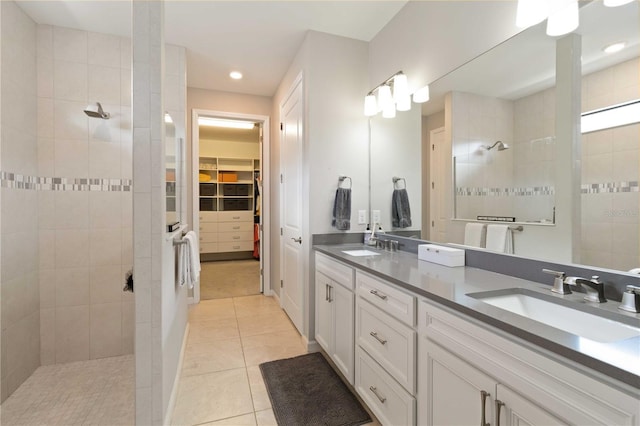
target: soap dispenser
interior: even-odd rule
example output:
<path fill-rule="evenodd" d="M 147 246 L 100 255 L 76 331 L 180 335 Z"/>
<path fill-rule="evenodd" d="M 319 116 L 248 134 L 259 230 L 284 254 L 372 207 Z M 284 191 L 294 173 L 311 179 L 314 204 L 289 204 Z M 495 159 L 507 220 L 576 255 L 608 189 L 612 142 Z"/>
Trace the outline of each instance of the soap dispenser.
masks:
<path fill-rule="evenodd" d="M 365 231 L 364 234 L 364 241 L 363 241 L 365 245 L 368 245 L 371 235 L 371 231 L 370 226 L 368 223 Z"/>

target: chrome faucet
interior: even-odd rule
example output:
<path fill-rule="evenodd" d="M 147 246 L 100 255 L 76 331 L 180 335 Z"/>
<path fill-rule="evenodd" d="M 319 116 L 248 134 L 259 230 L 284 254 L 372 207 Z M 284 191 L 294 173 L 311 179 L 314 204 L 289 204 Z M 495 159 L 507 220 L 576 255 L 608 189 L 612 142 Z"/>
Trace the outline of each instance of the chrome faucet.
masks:
<path fill-rule="evenodd" d="M 584 287 L 586 294 L 584 300 L 597 303 L 603 303 L 607 301 L 604 295 L 604 282 L 601 281 L 598 276 L 593 275 L 591 279 L 587 279 L 579 277 L 568 277 L 563 281 L 571 286 L 575 286 L 579 288 Z"/>
<path fill-rule="evenodd" d="M 542 272 L 556 276 L 555 277 L 553 287 L 552 286 L 551 291 L 556 293 L 565 295 L 567 294 L 571 294 L 572 292 L 570 288 L 569 283 L 565 282 L 566 280 L 566 276 L 564 272 L 561 272 L 547 269 L 543 269 Z"/>

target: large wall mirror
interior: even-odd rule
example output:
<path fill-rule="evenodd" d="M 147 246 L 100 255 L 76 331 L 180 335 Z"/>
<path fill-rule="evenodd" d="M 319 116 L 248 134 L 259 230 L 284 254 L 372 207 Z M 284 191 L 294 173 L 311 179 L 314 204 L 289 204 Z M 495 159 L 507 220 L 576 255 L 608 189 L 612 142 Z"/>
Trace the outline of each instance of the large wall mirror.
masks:
<path fill-rule="evenodd" d="M 565 166 L 564 159 L 558 155 L 558 142 L 555 134 L 556 124 L 555 70 L 557 38 L 546 36 L 544 23 L 528 29 L 431 84 L 431 100 L 422 106 L 422 124 L 434 129 L 434 122 L 443 127 L 444 138 L 449 145 L 451 169 L 446 196 L 432 197 L 429 179 L 429 158 L 421 162 L 428 184 L 423 186 L 422 193 L 426 224 L 437 224 L 433 206 L 446 203 L 446 231 L 439 240 L 427 225 L 422 228 L 422 239 L 462 244 L 465 224 L 482 216 L 513 218 L 524 225 L 524 231 L 514 233 L 514 253 L 526 257 L 581 264 L 624 271 L 640 267 L 639 182 L 640 125 L 636 123 L 583 134 L 573 155 L 581 167 L 580 181 L 576 182 L 580 207 L 569 213 L 573 225 L 579 224 L 581 238 L 574 241 L 558 241 L 564 237 L 555 221 L 558 202 L 556 169 Z M 638 1 L 614 8 L 605 7 L 600 0 L 581 6 L 579 27 L 575 32 L 581 38 L 582 52 L 582 113 L 640 99 L 640 14 Z M 379 158 L 372 154 L 372 170 L 383 168 L 391 153 Z M 559 256 L 555 247 L 574 244 L 574 255 Z M 625 48 L 615 53 L 606 53 L 603 48 L 615 42 L 625 42 Z M 429 132 L 423 128 L 423 141 L 429 142 Z M 376 136 L 376 126 L 372 123 L 372 141 Z"/>

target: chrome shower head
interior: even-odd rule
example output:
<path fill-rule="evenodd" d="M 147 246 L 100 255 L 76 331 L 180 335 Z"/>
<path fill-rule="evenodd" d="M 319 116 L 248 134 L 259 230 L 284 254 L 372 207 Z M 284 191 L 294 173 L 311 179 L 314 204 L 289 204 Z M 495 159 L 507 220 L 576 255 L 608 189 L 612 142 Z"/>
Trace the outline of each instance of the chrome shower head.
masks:
<path fill-rule="evenodd" d="M 85 114 L 86 114 L 90 117 L 105 119 L 109 119 L 110 118 L 110 114 L 108 112 L 104 112 L 102 107 L 100 103 L 96 101 L 96 104 L 91 104 L 87 106 L 84 110 Z"/>
<path fill-rule="evenodd" d="M 497 141 L 491 146 L 486 146 L 484 147 L 488 150 L 494 149 L 492 148 L 497 147 L 498 151 L 502 151 L 508 149 L 509 149 L 509 145 L 501 141 Z"/>

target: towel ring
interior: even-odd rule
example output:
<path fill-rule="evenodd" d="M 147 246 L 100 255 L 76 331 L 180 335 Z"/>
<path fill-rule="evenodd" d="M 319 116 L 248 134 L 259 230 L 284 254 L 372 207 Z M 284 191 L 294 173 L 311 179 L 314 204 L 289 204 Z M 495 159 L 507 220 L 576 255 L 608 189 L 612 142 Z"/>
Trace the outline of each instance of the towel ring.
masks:
<path fill-rule="evenodd" d="M 349 181 L 349 185 L 347 188 L 347 189 L 351 189 L 352 185 L 352 181 L 351 177 L 347 176 L 339 176 L 339 182 L 338 186 L 340 187 L 340 183 L 341 185 L 347 178 Z"/>
<path fill-rule="evenodd" d="M 405 178 L 399 177 L 393 177 L 392 180 L 394 185 L 394 189 L 401 189 L 403 188 L 399 188 L 399 184 L 398 184 L 401 180 L 404 184 L 404 188 L 406 189 L 406 182 Z"/>

